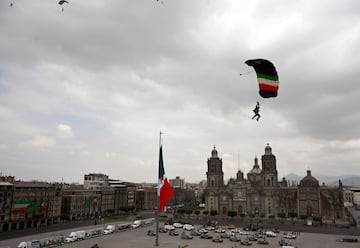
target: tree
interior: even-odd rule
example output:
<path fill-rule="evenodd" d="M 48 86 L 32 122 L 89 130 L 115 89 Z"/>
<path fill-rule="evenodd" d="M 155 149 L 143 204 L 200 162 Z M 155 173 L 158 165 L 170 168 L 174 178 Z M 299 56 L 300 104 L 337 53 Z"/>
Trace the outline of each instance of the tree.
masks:
<path fill-rule="evenodd" d="M 210 213 L 211 216 L 213 216 L 217 215 L 217 211 L 215 210 L 211 210 Z"/>
<path fill-rule="evenodd" d="M 237 212 L 235 211 L 228 211 L 228 214 L 227 215 L 231 217 L 233 217 L 237 216 Z"/>
<path fill-rule="evenodd" d="M 289 212 L 288 215 L 289 218 L 295 218 L 299 215 L 295 212 Z"/>
<path fill-rule="evenodd" d="M 281 212 L 282 213 L 278 213 L 278 217 L 284 219 L 286 216 L 286 214 Z"/>
<path fill-rule="evenodd" d="M 134 210 L 136 208 L 133 206 L 123 206 L 119 207 L 119 210 L 126 212 L 130 212 Z"/>

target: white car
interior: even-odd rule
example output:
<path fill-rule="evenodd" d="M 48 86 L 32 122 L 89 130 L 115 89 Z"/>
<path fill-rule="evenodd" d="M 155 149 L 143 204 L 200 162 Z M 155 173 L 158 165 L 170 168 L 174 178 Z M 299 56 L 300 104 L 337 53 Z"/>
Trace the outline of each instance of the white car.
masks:
<path fill-rule="evenodd" d="M 183 226 L 183 224 L 179 223 L 173 223 L 173 226 L 176 228 L 182 228 Z"/>
<path fill-rule="evenodd" d="M 225 233 L 225 230 L 221 228 L 218 228 L 214 230 L 216 233 Z"/>
<path fill-rule="evenodd" d="M 266 236 L 269 237 L 276 237 L 276 233 L 275 233 L 272 231 L 266 231 Z"/>
<path fill-rule="evenodd" d="M 194 229 L 194 226 L 189 224 L 184 224 L 183 227 L 184 230 L 190 231 Z"/>
<path fill-rule="evenodd" d="M 175 227 L 172 225 L 166 225 L 165 224 L 164 229 L 168 231 L 173 230 L 175 230 Z"/>
<path fill-rule="evenodd" d="M 243 230 L 238 233 L 241 235 L 247 235 L 251 234 L 247 231 L 246 231 Z"/>
<path fill-rule="evenodd" d="M 298 237 L 296 235 L 291 233 L 286 233 L 288 234 L 284 235 L 284 238 L 291 239 L 295 239 Z"/>

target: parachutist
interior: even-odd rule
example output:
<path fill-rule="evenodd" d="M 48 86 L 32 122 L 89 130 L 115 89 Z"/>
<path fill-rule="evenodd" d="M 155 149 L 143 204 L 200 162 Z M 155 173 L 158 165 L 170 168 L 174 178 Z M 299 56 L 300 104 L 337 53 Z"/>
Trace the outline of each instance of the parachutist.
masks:
<path fill-rule="evenodd" d="M 259 121 L 260 115 L 259 113 L 260 109 L 260 105 L 258 101 L 257 102 L 257 103 L 254 109 L 253 108 L 253 112 L 256 114 L 252 117 L 253 120 L 256 116 L 257 117 L 256 120 Z"/>

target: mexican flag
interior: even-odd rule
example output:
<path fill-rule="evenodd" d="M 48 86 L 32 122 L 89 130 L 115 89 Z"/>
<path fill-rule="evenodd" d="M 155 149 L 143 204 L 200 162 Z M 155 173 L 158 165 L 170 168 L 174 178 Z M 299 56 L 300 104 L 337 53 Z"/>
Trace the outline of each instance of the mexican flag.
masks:
<path fill-rule="evenodd" d="M 159 207 L 159 212 L 163 212 L 165 206 L 169 199 L 173 196 L 174 192 L 173 189 L 169 183 L 167 177 L 166 177 L 163 163 L 162 146 L 160 146 L 159 163 L 159 172 L 158 187 Z"/>

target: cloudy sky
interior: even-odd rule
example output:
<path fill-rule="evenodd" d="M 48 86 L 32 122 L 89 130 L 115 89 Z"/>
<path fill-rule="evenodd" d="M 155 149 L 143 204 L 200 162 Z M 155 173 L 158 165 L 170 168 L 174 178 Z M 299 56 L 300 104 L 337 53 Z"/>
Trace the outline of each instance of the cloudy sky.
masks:
<path fill-rule="evenodd" d="M 0 173 L 25 180 L 31 179 L 53 181 L 82 182 L 84 173 L 104 173 L 115 179 L 136 182 L 157 182 L 159 132 L 163 131 L 164 163 L 168 178 L 182 177 L 187 182 L 197 182 L 206 178 L 207 162 L 214 145 L 223 161 L 224 178 L 234 177 L 239 168 L 246 173 L 252 168 L 255 156 L 263 156 L 265 145 L 269 143 L 276 158 L 279 178 L 292 173 L 305 176 L 307 169 L 311 169 L 313 175 L 332 175 L 359 174 L 360 150 L 360 89 L 358 79 L 360 67 L 360 0 L 331 1 L 327 0 L 281 1 L 254 0 L 250 1 L 231 0 L 103 0 L 99 1 L 69 0 L 69 4 L 58 5 L 56 0 L 1 0 L 0 8 Z M 264 99 L 259 96 L 256 75 L 243 61 L 255 58 L 266 58 L 274 63 L 279 74 L 279 93 L 277 98 Z M 259 122 L 251 119 L 256 101 L 261 103 L 261 118 Z"/>

